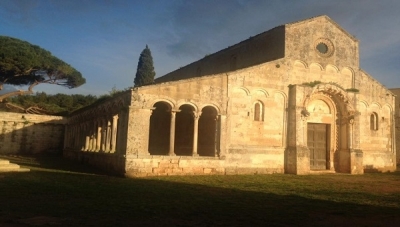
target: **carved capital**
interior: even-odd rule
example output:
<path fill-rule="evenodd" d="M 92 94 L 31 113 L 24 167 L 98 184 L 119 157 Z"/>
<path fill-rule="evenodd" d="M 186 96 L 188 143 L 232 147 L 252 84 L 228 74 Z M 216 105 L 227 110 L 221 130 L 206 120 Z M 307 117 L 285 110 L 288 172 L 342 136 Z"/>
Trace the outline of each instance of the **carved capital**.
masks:
<path fill-rule="evenodd" d="M 201 112 L 199 112 L 193 111 L 192 114 L 194 118 L 194 119 L 198 119 L 201 115 Z"/>

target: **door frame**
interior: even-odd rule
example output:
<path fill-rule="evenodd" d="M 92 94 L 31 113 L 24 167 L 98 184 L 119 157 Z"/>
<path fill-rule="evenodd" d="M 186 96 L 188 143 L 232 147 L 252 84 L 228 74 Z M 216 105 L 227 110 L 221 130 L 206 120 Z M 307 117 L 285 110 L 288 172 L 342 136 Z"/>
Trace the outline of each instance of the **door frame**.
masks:
<path fill-rule="evenodd" d="M 310 124 L 325 125 L 325 135 L 326 133 L 325 140 L 325 168 L 321 169 L 314 169 L 312 168 L 311 159 L 311 149 L 310 152 L 310 162 L 309 160 L 310 166 L 310 170 L 314 171 L 323 170 L 329 170 L 330 168 L 330 159 L 331 159 L 330 155 L 331 129 L 331 124 L 323 123 L 307 122 L 307 147 L 308 145 L 308 140 L 309 142 L 308 134 L 309 126 Z"/>

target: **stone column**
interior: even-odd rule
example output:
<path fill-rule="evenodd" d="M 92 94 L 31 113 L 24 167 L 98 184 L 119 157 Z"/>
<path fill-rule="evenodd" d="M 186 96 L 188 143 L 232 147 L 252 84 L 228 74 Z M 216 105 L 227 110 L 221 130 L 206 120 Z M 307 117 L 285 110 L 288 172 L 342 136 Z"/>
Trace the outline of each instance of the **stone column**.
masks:
<path fill-rule="evenodd" d="M 227 149 L 227 144 L 226 140 L 227 136 L 227 128 L 226 115 L 219 115 L 219 127 L 220 125 L 219 132 L 219 147 L 220 151 L 219 156 L 220 158 L 224 158 L 225 157 L 225 153 Z"/>
<path fill-rule="evenodd" d="M 193 112 L 194 120 L 194 124 L 193 141 L 193 149 L 192 156 L 199 156 L 198 153 L 198 124 L 201 113 L 199 113 Z"/>
<path fill-rule="evenodd" d="M 219 119 L 219 115 L 217 115 L 215 119 L 215 130 L 214 147 L 214 153 L 217 158 L 219 155 L 219 129 L 220 131 L 219 123 L 220 123 Z"/>
<path fill-rule="evenodd" d="M 100 120 L 96 120 L 95 122 L 94 133 L 93 137 L 95 138 L 95 143 L 93 149 L 93 151 L 99 152 L 101 149 L 101 122 Z"/>
<path fill-rule="evenodd" d="M 92 151 L 93 139 L 93 135 L 92 135 L 94 128 L 93 130 L 94 126 L 91 124 L 93 124 L 92 122 L 88 122 L 87 125 L 87 136 L 89 137 L 88 140 L 88 146 L 87 151 Z"/>
<path fill-rule="evenodd" d="M 312 88 L 299 85 L 293 85 L 289 86 L 288 109 L 288 118 L 287 143 L 287 147 L 285 151 L 285 173 L 296 174 L 308 174 L 310 171 L 310 152 L 307 146 L 307 119 L 310 114 L 305 108 L 303 104 L 305 100 L 311 92 Z"/>
<path fill-rule="evenodd" d="M 175 131 L 176 115 L 176 111 L 171 111 L 171 116 L 170 133 L 169 155 L 171 156 L 175 156 L 174 150 L 175 140 Z"/>
<path fill-rule="evenodd" d="M 96 152 L 96 145 L 97 133 L 96 135 L 97 131 L 97 122 L 95 121 L 93 121 L 92 136 L 91 134 L 90 141 L 91 139 L 91 144 L 90 151 L 94 152 L 95 150 Z"/>
<path fill-rule="evenodd" d="M 357 143 L 355 139 L 356 135 L 356 131 L 357 130 L 353 129 L 359 125 L 359 113 L 355 113 L 355 115 L 349 117 L 348 123 L 350 136 L 349 144 L 350 156 L 350 173 L 353 174 L 362 174 L 364 173 L 363 162 L 363 153 L 361 149 L 359 149 L 359 142 Z"/>
<path fill-rule="evenodd" d="M 351 132 L 351 125 L 349 121 L 350 120 L 349 116 L 343 116 L 339 115 L 338 120 L 337 128 L 338 132 L 338 139 L 337 137 L 338 143 L 338 168 L 334 169 L 338 172 L 345 173 L 350 173 L 351 171 L 351 159 L 350 155 L 351 151 L 350 146 L 350 141 L 352 137 Z"/>
<path fill-rule="evenodd" d="M 84 129 L 85 138 L 85 142 L 84 151 L 88 151 L 89 149 L 89 142 L 90 138 L 89 133 L 90 132 L 88 123 L 86 123 L 84 124 L 85 130 Z"/>
<path fill-rule="evenodd" d="M 353 129 L 354 123 L 354 119 L 351 115 L 348 120 L 348 124 L 349 130 L 348 128 L 349 134 L 349 148 L 352 149 L 353 149 L 353 143 L 354 133 L 353 135 L 354 131 Z"/>
<path fill-rule="evenodd" d="M 113 153 L 116 151 L 117 132 L 118 128 L 117 129 L 118 119 L 118 115 L 114 115 L 112 121 L 111 137 L 111 141 L 110 152 Z"/>
<path fill-rule="evenodd" d="M 100 150 L 98 150 L 104 152 L 106 151 L 106 147 L 107 141 L 106 142 L 107 134 L 107 120 L 102 119 L 101 121 L 100 119 L 100 133 L 101 131 L 100 136 L 101 137 L 100 144 Z"/>
<path fill-rule="evenodd" d="M 391 139 L 391 145 L 393 157 L 392 159 L 393 161 L 393 167 L 396 168 L 398 163 L 397 164 L 398 158 L 398 154 L 396 154 L 397 149 L 396 138 L 396 116 L 395 118 L 396 113 L 395 109 L 398 109 L 394 107 L 396 106 L 394 95 L 393 97 L 392 95 L 392 105 L 390 105 L 394 108 L 390 111 L 391 120 L 390 118 L 390 123 Z"/>
<path fill-rule="evenodd" d="M 105 152 L 110 152 L 111 150 L 111 134 L 112 126 L 111 123 L 113 122 L 109 120 L 111 119 L 107 119 L 106 122 L 106 135 L 105 148 Z"/>

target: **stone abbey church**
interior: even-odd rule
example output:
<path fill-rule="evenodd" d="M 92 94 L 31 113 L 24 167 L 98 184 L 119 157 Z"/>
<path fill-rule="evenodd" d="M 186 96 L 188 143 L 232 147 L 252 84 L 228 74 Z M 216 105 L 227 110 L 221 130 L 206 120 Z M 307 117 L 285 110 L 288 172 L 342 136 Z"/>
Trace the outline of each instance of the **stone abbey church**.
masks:
<path fill-rule="evenodd" d="M 205 174 L 258 174 L 271 173 L 310 174 L 323 172 L 361 174 L 367 171 L 391 171 L 396 169 L 395 134 L 394 119 L 395 95 L 360 67 L 359 60 L 359 41 L 327 16 L 313 18 L 279 26 L 210 55 L 157 79 L 154 84 L 135 88 L 102 103 L 79 110 L 70 116 L 66 125 L 63 156 L 129 176 L 180 175 Z"/>

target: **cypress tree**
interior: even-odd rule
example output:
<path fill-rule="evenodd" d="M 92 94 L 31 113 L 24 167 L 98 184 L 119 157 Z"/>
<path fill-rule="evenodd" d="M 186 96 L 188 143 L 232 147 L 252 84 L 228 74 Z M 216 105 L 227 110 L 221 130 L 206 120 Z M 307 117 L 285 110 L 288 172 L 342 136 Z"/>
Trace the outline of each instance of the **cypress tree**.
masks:
<path fill-rule="evenodd" d="M 146 44 L 146 48 L 141 52 L 138 63 L 136 75 L 134 81 L 135 87 L 146 85 L 154 83 L 155 71 L 154 72 L 153 60 L 151 55 L 151 51 Z"/>

